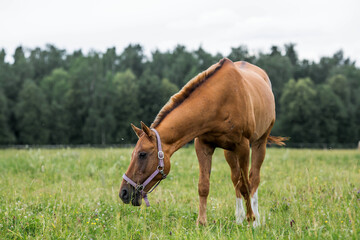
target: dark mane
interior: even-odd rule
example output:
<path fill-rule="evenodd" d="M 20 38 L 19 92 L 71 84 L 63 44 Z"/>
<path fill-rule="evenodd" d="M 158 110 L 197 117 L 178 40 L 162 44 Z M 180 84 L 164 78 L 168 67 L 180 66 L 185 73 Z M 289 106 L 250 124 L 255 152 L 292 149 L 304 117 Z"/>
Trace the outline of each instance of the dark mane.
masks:
<path fill-rule="evenodd" d="M 153 128 L 157 127 L 168 114 L 187 99 L 191 94 L 193 92 L 220 69 L 223 65 L 228 59 L 224 58 L 217 63 L 213 65 L 206 70 L 199 74 L 188 82 L 179 92 L 173 95 L 170 99 L 163 107 L 158 114 L 151 126 Z"/>

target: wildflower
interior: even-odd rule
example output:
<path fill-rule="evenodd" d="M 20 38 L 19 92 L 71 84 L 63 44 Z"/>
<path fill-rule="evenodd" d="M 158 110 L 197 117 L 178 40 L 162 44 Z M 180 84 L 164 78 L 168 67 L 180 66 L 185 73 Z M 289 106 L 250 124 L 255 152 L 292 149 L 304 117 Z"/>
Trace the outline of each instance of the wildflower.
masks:
<path fill-rule="evenodd" d="M 95 220 L 98 221 L 100 219 L 96 218 Z"/>
<path fill-rule="evenodd" d="M 326 219 L 325 223 L 329 222 L 327 221 Z"/>
<path fill-rule="evenodd" d="M 290 226 L 293 227 L 293 226 L 295 223 L 296 222 L 292 219 L 290 222 Z"/>
<path fill-rule="evenodd" d="M 343 223 L 343 221 L 340 222 Z"/>

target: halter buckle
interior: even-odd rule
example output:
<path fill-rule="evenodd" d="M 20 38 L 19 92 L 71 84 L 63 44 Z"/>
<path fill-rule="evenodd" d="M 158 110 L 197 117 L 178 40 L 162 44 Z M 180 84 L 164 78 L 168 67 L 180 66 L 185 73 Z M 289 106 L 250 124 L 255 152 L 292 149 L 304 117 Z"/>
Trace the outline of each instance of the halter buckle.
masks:
<path fill-rule="evenodd" d="M 164 152 L 162 151 L 158 151 L 158 156 L 159 160 L 163 160 L 164 158 Z"/>
<path fill-rule="evenodd" d="M 142 184 L 138 185 L 137 184 L 136 190 L 139 191 L 139 192 L 143 190 L 144 188 Z"/>
<path fill-rule="evenodd" d="M 158 169 L 160 174 L 161 174 L 163 179 L 165 179 L 167 175 L 164 173 L 164 167 L 159 165 L 157 168 Z"/>

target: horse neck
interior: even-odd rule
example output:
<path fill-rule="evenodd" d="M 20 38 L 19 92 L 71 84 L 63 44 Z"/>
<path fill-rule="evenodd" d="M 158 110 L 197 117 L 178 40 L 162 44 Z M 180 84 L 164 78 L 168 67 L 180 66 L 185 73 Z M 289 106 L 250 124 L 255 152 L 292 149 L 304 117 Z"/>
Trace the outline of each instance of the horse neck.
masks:
<path fill-rule="evenodd" d="M 183 103 L 172 111 L 160 124 L 157 129 L 161 137 L 161 139 L 164 145 L 164 149 L 170 156 L 176 151 L 187 143 L 211 129 L 211 119 L 215 118 L 216 110 L 208 110 L 204 111 L 205 107 L 208 103 L 204 100 L 193 98 L 192 99 Z"/>

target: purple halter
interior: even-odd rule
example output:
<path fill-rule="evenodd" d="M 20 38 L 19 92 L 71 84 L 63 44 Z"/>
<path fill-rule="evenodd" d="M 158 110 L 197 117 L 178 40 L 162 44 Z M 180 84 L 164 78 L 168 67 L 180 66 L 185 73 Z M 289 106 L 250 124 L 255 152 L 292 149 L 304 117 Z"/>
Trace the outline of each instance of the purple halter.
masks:
<path fill-rule="evenodd" d="M 166 174 L 164 172 L 164 154 L 162 150 L 161 141 L 159 133 L 154 129 L 150 129 L 155 133 L 157 141 L 158 152 L 158 156 L 159 162 L 157 169 L 145 180 L 143 184 L 137 184 L 124 174 L 122 178 L 126 181 L 136 189 L 136 191 L 140 191 L 141 194 L 144 199 L 145 202 L 147 207 L 151 206 L 147 197 L 147 194 L 152 192 L 159 184 L 162 180 L 166 178 Z M 162 179 L 158 181 L 150 191 L 146 192 L 144 191 L 145 187 L 160 173 L 162 175 Z"/>

